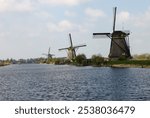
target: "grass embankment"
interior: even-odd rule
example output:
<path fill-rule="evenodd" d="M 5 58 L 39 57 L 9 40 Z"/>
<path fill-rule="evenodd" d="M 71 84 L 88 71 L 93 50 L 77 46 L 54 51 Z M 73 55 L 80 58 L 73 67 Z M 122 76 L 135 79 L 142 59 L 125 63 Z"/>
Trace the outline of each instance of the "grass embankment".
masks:
<path fill-rule="evenodd" d="M 135 67 L 140 68 L 150 68 L 150 60 L 121 60 L 123 61 L 117 60 L 113 60 L 115 61 L 108 61 L 106 65 L 106 66 L 115 67 L 132 67 L 137 68 Z"/>
<path fill-rule="evenodd" d="M 4 64 L 0 63 L 0 67 L 2 66 L 6 66 Z"/>
<path fill-rule="evenodd" d="M 80 55 L 76 57 L 76 59 L 71 62 L 68 60 L 61 59 L 60 61 L 60 59 L 55 62 L 55 64 L 59 64 L 58 65 L 62 64 L 66 64 L 78 66 L 88 66 L 103 67 L 116 67 L 120 68 L 118 67 L 123 68 L 127 67 L 130 68 L 150 68 L 150 60 L 132 60 L 134 59 L 128 60 L 114 60 L 104 59 L 103 57 L 94 55 L 91 59 L 87 59 L 84 55 Z"/>
<path fill-rule="evenodd" d="M 0 63 L 0 67 L 2 66 L 6 66 L 11 64 L 5 63 Z"/>

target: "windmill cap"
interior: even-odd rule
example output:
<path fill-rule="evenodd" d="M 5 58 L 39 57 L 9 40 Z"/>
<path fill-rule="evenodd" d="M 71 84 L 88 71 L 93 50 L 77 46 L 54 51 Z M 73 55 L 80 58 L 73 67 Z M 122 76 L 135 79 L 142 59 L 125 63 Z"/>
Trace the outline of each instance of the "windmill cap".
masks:
<path fill-rule="evenodd" d="M 114 31 L 113 34 L 114 35 L 122 34 L 127 35 L 131 34 L 130 33 L 130 31 L 126 31 L 128 30 L 124 31 Z"/>

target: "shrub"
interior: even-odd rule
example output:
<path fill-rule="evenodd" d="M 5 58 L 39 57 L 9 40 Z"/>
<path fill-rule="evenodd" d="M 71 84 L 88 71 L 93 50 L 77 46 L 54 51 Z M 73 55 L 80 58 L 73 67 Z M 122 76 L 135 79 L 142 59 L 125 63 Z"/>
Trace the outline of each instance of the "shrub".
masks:
<path fill-rule="evenodd" d="M 91 59 L 93 65 L 100 66 L 104 63 L 104 58 L 100 55 L 93 55 Z"/>
<path fill-rule="evenodd" d="M 87 65 L 86 58 L 85 54 L 78 54 L 80 55 L 76 56 L 75 61 L 77 65 L 84 65 L 85 67 L 86 63 Z"/>

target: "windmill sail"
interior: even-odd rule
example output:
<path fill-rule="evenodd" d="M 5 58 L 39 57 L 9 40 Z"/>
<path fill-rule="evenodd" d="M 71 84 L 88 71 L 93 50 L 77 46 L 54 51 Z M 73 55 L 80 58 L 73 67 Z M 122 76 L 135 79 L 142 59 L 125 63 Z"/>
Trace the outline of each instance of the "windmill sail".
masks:
<path fill-rule="evenodd" d="M 72 38 L 70 33 L 69 33 L 70 45 L 72 47 L 73 47 Z"/>
<path fill-rule="evenodd" d="M 58 49 L 59 51 L 63 50 L 67 50 L 69 47 L 68 48 L 64 48 Z"/>
<path fill-rule="evenodd" d="M 116 15 L 117 7 L 114 7 L 114 15 L 113 28 L 113 33 L 115 31 L 116 19 Z"/>
<path fill-rule="evenodd" d="M 74 48 L 85 47 L 87 45 L 77 45 L 79 46 L 74 46 Z"/>
<path fill-rule="evenodd" d="M 72 38 L 70 33 L 69 32 L 70 45 L 70 47 L 58 49 L 61 51 L 62 50 L 68 50 L 67 55 L 68 59 L 72 61 L 74 58 L 75 60 L 76 54 L 76 50 L 77 48 L 86 46 L 87 45 L 83 45 L 73 46 Z"/>
<path fill-rule="evenodd" d="M 55 55 L 50 53 L 50 48 L 49 46 L 48 53 L 47 54 L 43 53 L 43 55 L 47 56 L 47 61 L 50 57 L 51 58 Z"/>
<path fill-rule="evenodd" d="M 111 38 L 111 33 L 93 33 L 93 38 L 109 38 L 107 37 Z"/>

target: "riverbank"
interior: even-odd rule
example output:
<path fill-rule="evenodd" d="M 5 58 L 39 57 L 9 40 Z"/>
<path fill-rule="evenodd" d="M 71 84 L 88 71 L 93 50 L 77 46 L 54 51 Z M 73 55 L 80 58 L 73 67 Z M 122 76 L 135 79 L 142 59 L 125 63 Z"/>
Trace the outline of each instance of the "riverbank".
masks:
<path fill-rule="evenodd" d="M 118 68 L 116 67 L 121 68 L 150 68 L 150 60 L 126 60 L 120 61 L 122 60 L 118 60 L 114 61 L 108 61 L 107 65 L 112 66 L 110 67 L 115 67 Z"/>
<path fill-rule="evenodd" d="M 79 66 L 87 66 L 102 67 L 106 67 L 121 68 L 150 68 L 150 60 L 112 60 L 104 61 L 100 61 L 96 63 L 92 63 L 94 62 L 88 60 L 86 64 L 85 65 L 85 61 L 84 60 L 84 64 L 81 64 L 75 63 L 72 65 Z"/>
<path fill-rule="evenodd" d="M 92 59 L 94 60 L 90 59 L 85 59 L 78 62 L 76 61 L 70 62 L 69 60 L 61 59 L 57 59 L 56 61 L 56 59 L 49 62 L 48 64 L 61 65 L 66 65 L 64 64 L 71 65 L 72 65 L 80 67 L 86 66 L 101 67 L 106 67 L 121 68 L 150 68 L 150 60 L 105 60 L 101 58 L 97 58 L 96 60 Z M 0 65 L 0 67 L 9 65 L 12 63 L 5 63 L 1 62 Z M 41 63 L 36 63 L 39 64 Z"/>
<path fill-rule="evenodd" d="M 115 64 L 109 67 L 118 68 L 150 68 L 150 65 L 138 65 L 124 64 Z"/>
<path fill-rule="evenodd" d="M 0 67 L 10 65 L 9 63 L 0 63 Z"/>

